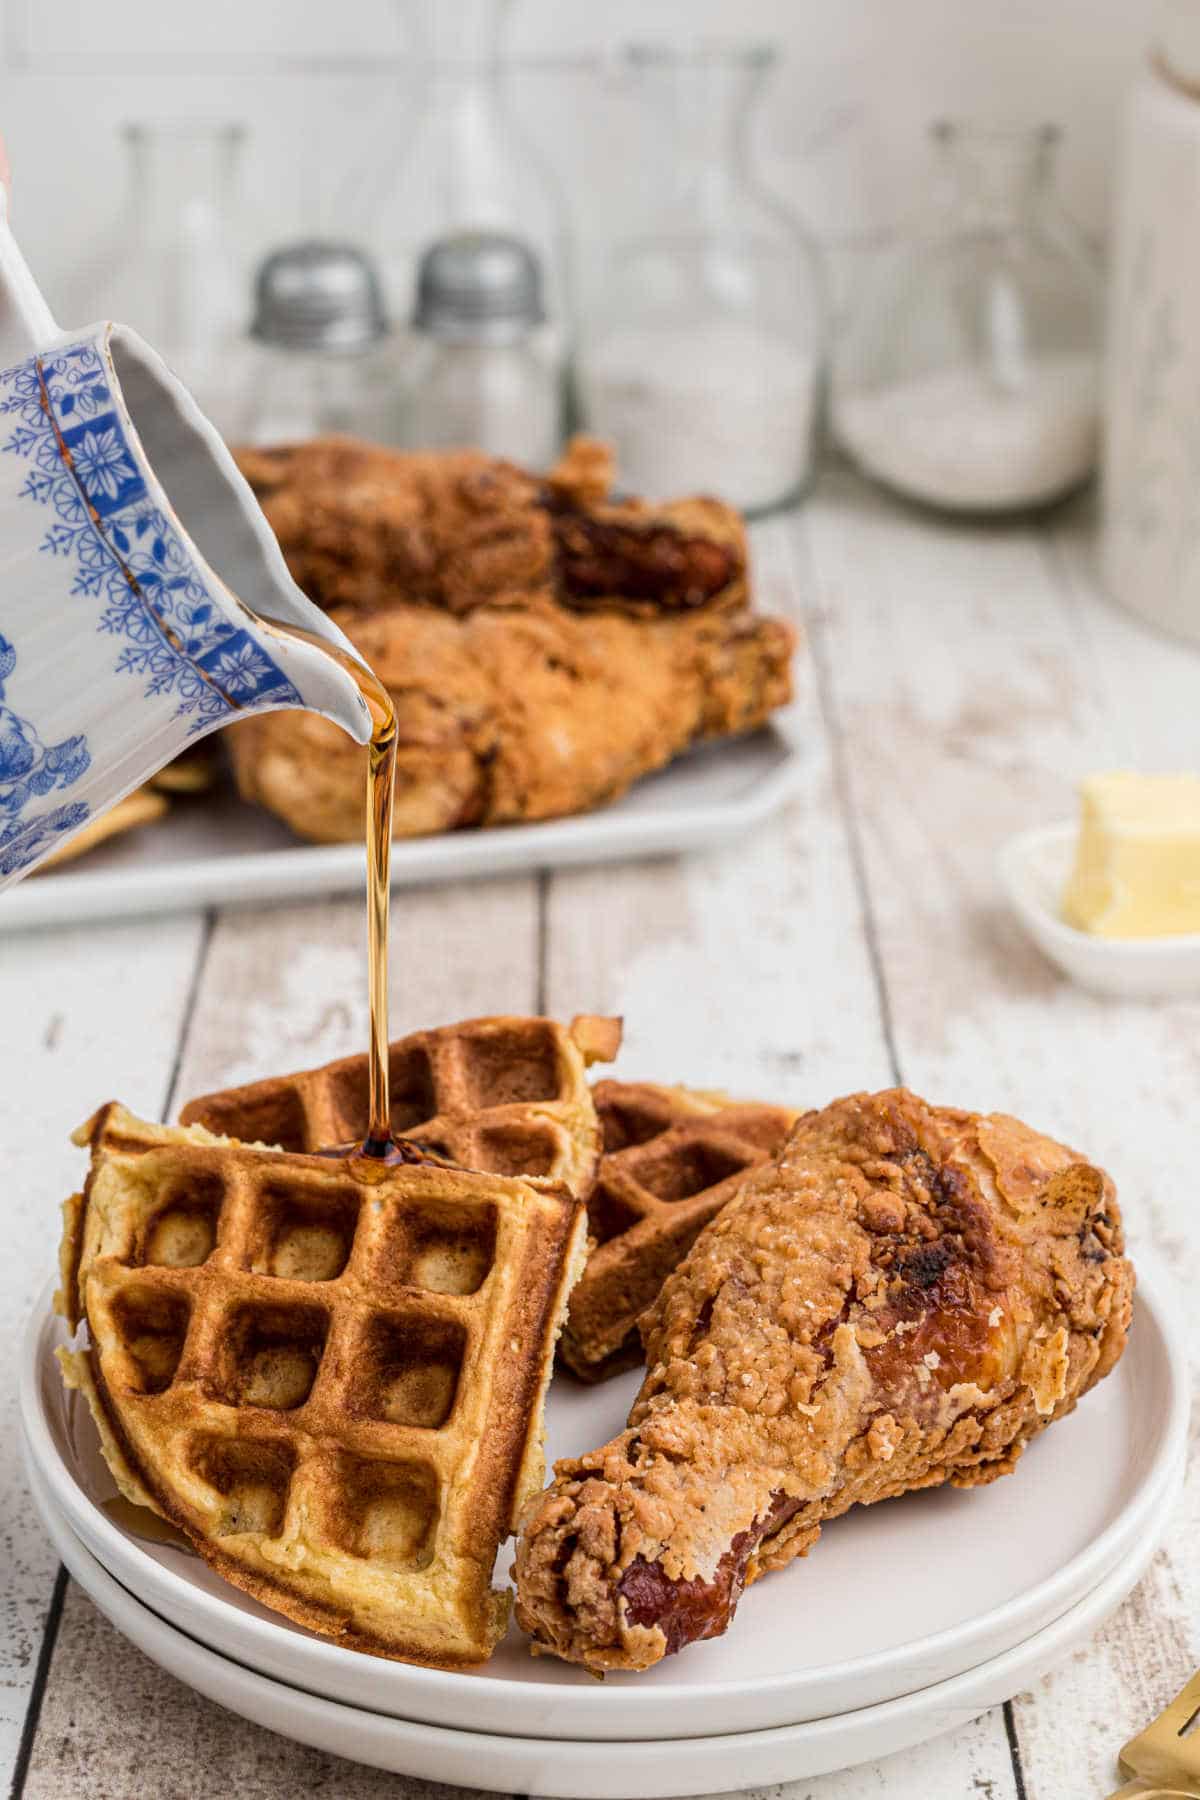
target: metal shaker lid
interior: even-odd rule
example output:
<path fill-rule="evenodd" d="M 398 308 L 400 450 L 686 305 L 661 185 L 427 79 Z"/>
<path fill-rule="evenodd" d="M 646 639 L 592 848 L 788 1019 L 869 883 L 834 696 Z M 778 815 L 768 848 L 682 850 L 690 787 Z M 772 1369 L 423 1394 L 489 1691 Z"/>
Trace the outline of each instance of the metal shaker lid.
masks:
<path fill-rule="evenodd" d="M 423 254 L 419 265 L 413 328 L 436 337 L 457 342 L 503 343 L 513 341 L 545 321 L 541 269 L 535 252 L 520 239 L 504 233 L 478 230 L 453 234 L 433 243 Z"/>
<path fill-rule="evenodd" d="M 354 245 L 312 240 L 281 248 L 267 257 L 258 270 L 255 287 L 255 311 L 250 331 L 252 337 L 272 345 L 297 350 L 351 353 L 366 349 L 387 331 L 378 276 L 369 258 Z"/>

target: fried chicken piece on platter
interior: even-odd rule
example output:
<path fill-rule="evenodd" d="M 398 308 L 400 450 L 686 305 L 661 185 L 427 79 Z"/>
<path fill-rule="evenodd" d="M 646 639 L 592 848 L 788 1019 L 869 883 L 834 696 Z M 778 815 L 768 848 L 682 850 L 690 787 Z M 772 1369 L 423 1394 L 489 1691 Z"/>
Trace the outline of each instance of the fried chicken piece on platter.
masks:
<path fill-rule="evenodd" d="M 1066 1413 L 1120 1358 L 1130 1321 L 1133 1285 L 1112 1181 L 1088 1160 L 1011 1118 L 930 1106 L 905 1090 L 853 1096 L 802 1117 L 777 1161 L 760 1170 L 700 1237 L 642 1321 L 649 1370 L 624 1433 L 591 1455 L 558 1464 L 554 1484 L 527 1509 L 517 1552 L 518 1619 L 539 1648 L 598 1671 L 645 1668 L 690 1643 L 725 1631 L 745 1586 L 810 1549 L 824 1521 L 861 1504 L 946 1482 L 965 1488 L 1010 1472 L 1031 1438 Z"/>
<path fill-rule="evenodd" d="M 278 539 L 294 579 L 321 606 L 368 610 L 399 601 L 437 605 L 459 614 L 519 595 L 537 594 L 574 609 L 589 610 L 599 603 L 637 614 L 744 606 L 747 595 L 747 552 L 744 526 L 735 510 L 712 498 L 684 499 L 653 507 L 639 501 L 611 502 L 612 462 L 605 445 L 577 438 L 544 478 L 475 450 L 405 452 L 332 436 L 293 446 L 238 449 L 236 457 Z"/>
<path fill-rule="evenodd" d="M 394 698 L 399 730 L 394 833 L 398 837 L 570 814 L 607 802 L 699 740 L 753 730 L 790 697 L 791 628 L 781 621 L 720 612 L 642 621 L 607 613 L 581 618 L 547 601 L 512 609 L 484 608 L 462 618 L 424 606 L 396 606 L 367 616 L 335 615 Z M 267 807 L 304 837 L 323 842 L 361 840 L 365 751 L 317 714 L 294 710 L 246 718 L 226 734 L 242 797 Z"/>

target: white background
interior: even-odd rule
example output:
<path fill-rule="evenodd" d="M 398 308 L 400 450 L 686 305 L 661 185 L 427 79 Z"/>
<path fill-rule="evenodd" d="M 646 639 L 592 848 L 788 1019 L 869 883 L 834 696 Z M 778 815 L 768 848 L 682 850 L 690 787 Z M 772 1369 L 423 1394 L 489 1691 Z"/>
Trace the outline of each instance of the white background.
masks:
<path fill-rule="evenodd" d="M 16 168 L 16 227 L 64 322 L 80 322 L 97 308 L 98 266 L 120 228 L 125 172 L 116 128 L 125 120 L 240 119 L 252 132 L 243 163 L 244 247 L 251 254 L 301 231 L 335 230 L 347 180 L 394 160 L 405 124 L 394 65 L 404 43 L 397 0 L 0 0 L 3 68 L 0 115 Z M 1060 186 L 1069 211 L 1098 239 L 1105 229 L 1121 102 L 1143 57 L 1151 0 L 826 0 L 515 0 L 510 41 L 525 56 L 556 56 L 611 49 L 624 40 L 696 33 L 766 36 L 779 42 L 784 57 L 762 111 L 756 146 L 761 167 L 846 265 L 855 247 L 887 230 L 918 200 L 925 175 L 924 127 L 942 114 L 1034 123 L 1053 119 L 1065 129 Z M 602 238 L 630 185 L 650 180 L 619 124 L 622 102 L 594 73 L 523 74 L 515 90 L 529 129 L 560 170 L 580 230 Z"/>

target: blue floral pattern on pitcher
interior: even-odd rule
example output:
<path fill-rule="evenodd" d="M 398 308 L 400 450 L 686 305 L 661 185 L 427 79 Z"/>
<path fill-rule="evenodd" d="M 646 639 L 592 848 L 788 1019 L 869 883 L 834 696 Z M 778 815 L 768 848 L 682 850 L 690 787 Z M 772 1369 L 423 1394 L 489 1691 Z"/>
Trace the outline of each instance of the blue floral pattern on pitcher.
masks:
<path fill-rule="evenodd" d="M 155 504 L 114 402 L 105 362 L 95 345 L 86 341 L 0 372 L 0 409 L 14 424 L 0 451 L 26 466 L 20 494 L 52 515 L 39 549 L 74 564 L 70 593 L 97 601 L 96 629 L 119 641 L 114 669 L 140 677 L 146 698 L 170 695 L 193 733 L 205 731 L 246 707 L 303 704 L 295 686 L 254 637 L 230 618 L 215 600 L 175 523 Z M 82 737 L 44 751 L 32 724 L 0 705 L 0 875 L 8 875 L 40 857 L 49 839 L 74 829 L 88 813 L 82 801 L 34 817 L 24 816 L 32 800 L 77 780 L 91 761 Z M 12 646 L 0 638 L 0 658 L 16 658 Z"/>
<path fill-rule="evenodd" d="M 76 736 L 48 749 L 43 746 L 33 725 L 10 709 L 5 700 L 5 685 L 16 665 L 16 651 L 8 640 L 0 634 L 0 875 L 7 876 L 34 859 L 49 840 L 84 823 L 90 809 L 81 801 L 58 807 L 30 822 L 22 817 L 30 800 L 70 786 L 90 767 L 90 756 L 84 737 Z"/>

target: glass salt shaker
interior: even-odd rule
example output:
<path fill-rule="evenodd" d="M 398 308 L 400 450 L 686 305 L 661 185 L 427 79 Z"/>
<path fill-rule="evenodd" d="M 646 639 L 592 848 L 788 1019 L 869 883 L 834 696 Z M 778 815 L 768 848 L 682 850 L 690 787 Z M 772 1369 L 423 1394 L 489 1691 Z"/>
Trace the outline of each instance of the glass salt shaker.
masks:
<path fill-rule="evenodd" d="M 1078 487 L 1094 470 L 1099 450 L 1101 287 L 1096 263 L 1056 200 L 1051 179 L 1058 134 L 1053 127 L 1012 131 L 940 123 L 931 132 L 947 178 L 933 220 L 883 258 L 850 323 L 833 371 L 832 424 L 838 443 L 865 473 L 908 498 L 948 511 L 998 514 L 1049 505 Z"/>
<path fill-rule="evenodd" d="M 667 132 L 657 201 L 643 229 L 615 245 L 594 315 L 585 328 L 580 373 L 587 426 L 614 443 L 622 485 L 653 497 L 696 491 L 715 493 L 754 514 L 799 498 L 812 479 L 826 360 L 826 313 L 819 261 L 805 231 L 783 206 L 758 186 L 749 158 L 750 125 L 775 53 L 767 46 L 721 46 L 687 52 L 638 47 L 627 53 L 628 67 L 653 117 Z"/>
<path fill-rule="evenodd" d="M 531 248 L 514 237 L 495 232 L 470 232 L 447 237 L 428 249 L 421 261 L 404 377 L 406 442 L 413 447 L 473 446 L 537 469 L 547 467 L 556 457 L 562 438 L 562 369 L 554 338 L 547 334 L 539 264 Z"/>
<path fill-rule="evenodd" d="M 378 278 L 368 258 L 353 245 L 311 241 L 279 249 L 266 259 L 257 274 L 255 309 L 248 342 L 238 355 L 239 400 L 214 421 L 234 441 L 255 444 L 294 442 L 332 433 L 357 435 L 386 445 L 400 442 L 400 398 Z"/>

